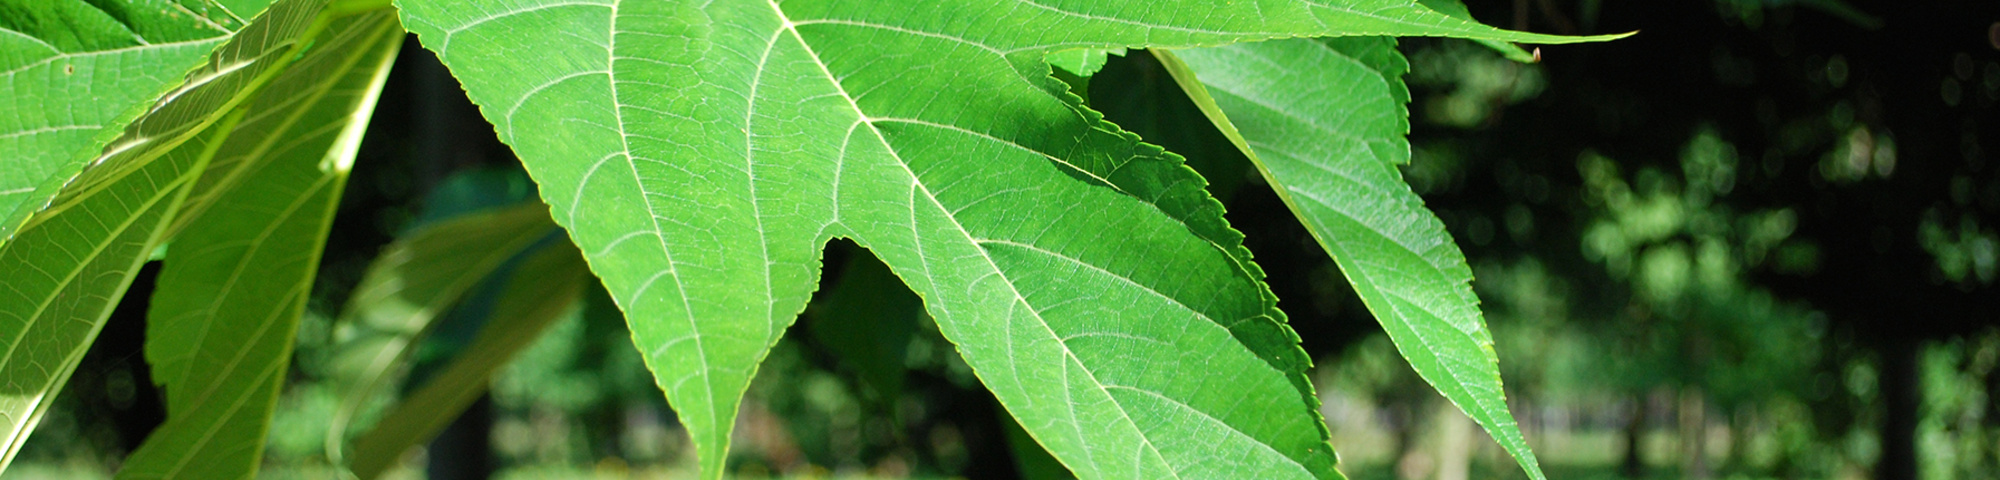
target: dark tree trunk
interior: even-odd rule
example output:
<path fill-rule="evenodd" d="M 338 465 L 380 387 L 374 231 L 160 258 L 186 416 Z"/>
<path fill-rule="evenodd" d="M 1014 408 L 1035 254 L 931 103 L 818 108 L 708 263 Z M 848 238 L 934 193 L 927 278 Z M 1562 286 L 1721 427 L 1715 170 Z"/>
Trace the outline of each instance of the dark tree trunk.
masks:
<path fill-rule="evenodd" d="M 483 480 L 491 477 L 493 472 L 490 435 L 493 418 L 493 407 L 490 393 L 481 396 L 439 434 L 429 445 L 427 464 L 428 478 L 435 480 Z"/>
<path fill-rule="evenodd" d="M 1877 468 L 1877 480 L 1914 480 L 1917 476 L 1915 433 L 1922 400 L 1919 381 L 1919 342 L 1914 340 L 1902 340 L 1890 343 L 1882 349 L 1883 365 L 1880 385 L 1885 412 L 1881 433 L 1882 453 Z"/>
<path fill-rule="evenodd" d="M 1626 427 L 1625 435 L 1627 442 L 1620 471 L 1625 478 L 1643 478 L 1645 471 L 1644 461 L 1641 448 L 1647 420 L 1650 413 L 1649 405 L 1651 401 L 1645 394 L 1634 396 L 1631 416 Z"/>

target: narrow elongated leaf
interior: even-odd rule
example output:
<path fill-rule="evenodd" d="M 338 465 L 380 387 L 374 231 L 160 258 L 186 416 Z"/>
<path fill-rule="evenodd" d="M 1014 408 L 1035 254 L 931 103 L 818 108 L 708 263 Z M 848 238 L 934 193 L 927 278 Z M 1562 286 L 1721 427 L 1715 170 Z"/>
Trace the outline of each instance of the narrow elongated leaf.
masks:
<path fill-rule="evenodd" d="M 403 0 L 404 21 L 449 66 L 539 183 L 558 223 L 567 227 L 630 320 L 636 345 L 694 438 L 706 478 L 719 478 L 739 400 L 760 361 L 803 306 L 815 281 L 819 249 L 831 236 L 849 237 L 873 251 L 922 297 L 944 334 L 1027 431 L 1080 477 L 1333 478 L 1333 458 L 1303 379 L 1303 353 L 1269 307 L 1271 299 L 1198 181 L 1167 157 L 1077 107 L 1043 61 L 1049 52 L 1078 48 L 1203 45 L 1285 36 L 1363 34 L 1465 35 L 1550 43 L 1581 40 L 1501 31 L 1431 12 L 1407 1 L 1369 0 L 1332 4 L 1290 0 L 1247 2 L 804 1 L 650 2 L 543 0 L 477 3 Z"/>
<path fill-rule="evenodd" d="M 1470 286 L 1472 276 L 1465 259 L 1440 222 L 1403 181 L 1396 167 L 1409 161 L 1407 102 L 1410 96 L 1400 77 L 1409 68 L 1389 38 L 1364 37 L 1321 40 L 1296 39 L 1157 53 L 1208 116 L 1255 161 L 1273 187 L 1340 266 L 1359 295 L 1418 373 L 1481 425 L 1535 478 L 1543 478 L 1537 462 L 1508 410 L 1491 339 Z"/>
<path fill-rule="evenodd" d="M 484 325 L 469 343 L 443 369 L 376 423 L 376 427 L 357 440 L 351 465 L 352 472 L 362 480 L 374 479 L 394 464 L 409 447 L 429 441 L 486 390 L 493 373 L 533 342 L 578 301 L 590 277 L 587 266 L 580 252 L 566 240 L 560 240 L 526 257 L 510 274 Z"/>
<path fill-rule="evenodd" d="M 1479 43 L 1501 54 L 1511 60 L 1524 63 L 1532 63 L 1538 61 L 1536 54 L 1525 50 L 1518 46 L 1509 42 L 1485 39 L 1473 39 L 1474 42 Z M 1473 20 L 1468 7 L 1460 0 L 1418 0 L 1423 5 L 1446 15 L 1468 20 Z"/>
<path fill-rule="evenodd" d="M 213 4 L 194 12 L 178 2 L 159 0 L 88 3 L 84 0 L 0 0 L 0 97 L 15 103 L 0 120 L 0 227 L 0 245 L 8 242 L 28 215 L 39 209 L 90 160 L 101 155 L 105 146 L 120 135 L 168 90 L 221 79 L 188 73 L 251 18 L 272 1 L 237 2 L 241 12 Z M 175 130 L 183 137 L 205 127 L 205 122 L 192 122 L 179 129 L 169 129 L 157 122 L 136 139 Z M 209 108 L 208 122 L 227 109 Z M 210 65 L 231 65 L 235 59 Z"/>
<path fill-rule="evenodd" d="M 395 384 L 400 367 L 418 341 L 431 330 L 434 321 L 459 301 L 471 288 L 503 266 L 508 261 L 557 231 L 546 206 L 536 202 L 464 215 L 421 228 L 391 244 L 369 268 L 336 324 L 336 386 L 345 396 L 329 428 L 327 446 L 330 460 L 344 462 L 347 429 L 363 406 L 377 394 Z"/>
<path fill-rule="evenodd" d="M 118 478 L 250 478 L 258 467 L 271 415 L 290 361 L 294 337 L 315 276 L 322 247 L 350 167 L 402 34 L 393 13 L 385 10 L 331 21 L 314 42 L 319 44 L 253 100 L 196 185 L 224 190 L 209 196 L 213 211 L 192 221 L 169 252 L 149 313 L 146 354 L 156 382 L 164 389 L 168 419 L 127 460 Z M 218 186 L 210 177 L 238 177 L 232 188 Z"/>

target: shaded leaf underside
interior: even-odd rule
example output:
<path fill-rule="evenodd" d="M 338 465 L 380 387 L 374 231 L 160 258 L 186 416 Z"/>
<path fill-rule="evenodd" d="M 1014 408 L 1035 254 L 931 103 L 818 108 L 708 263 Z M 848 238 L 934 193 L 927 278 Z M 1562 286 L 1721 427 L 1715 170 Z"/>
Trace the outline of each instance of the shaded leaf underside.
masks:
<path fill-rule="evenodd" d="M 68 376 L 144 259 L 161 242 L 190 186 L 201 174 L 235 120 L 219 123 L 240 104 L 290 60 L 296 38 L 305 32 L 325 0 L 287 0 L 273 6 L 218 47 L 213 42 L 125 48 L 106 52 L 44 56 L 7 74 L 4 82 L 18 88 L 7 97 L 23 103 L 55 101 L 57 94 L 72 95 L 60 101 L 83 101 L 99 77 L 121 75 L 185 74 L 187 80 L 141 110 L 126 114 L 131 120 L 115 138 L 84 139 L 78 147 L 94 153 L 93 141 L 104 150 L 77 159 L 66 155 L 70 148 L 42 143 L 24 156 L 6 158 L 6 175 L 54 164 L 47 178 L 36 178 L 26 187 L 27 197 L 8 197 L 21 202 L 0 230 L 19 225 L 0 250 L 0 278 L 7 278 L 0 299 L 0 423 L 7 433 L 3 463 L 10 459 Z M 180 57 L 156 55 L 182 48 L 198 48 L 209 56 L 205 64 L 194 57 L 177 64 L 159 63 Z M 39 114 L 86 116 L 99 107 L 65 110 L 53 105 Z M 92 125 L 107 132 L 119 130 L 105 125 Z M 107 98 L 120 98 L 118 92 L 106 91 Z M 57 136 L 64 141 L 79 141 L 77 137 Z"/>
<path fill-rule="evenodd" d="M 850 237 L 871 250 L 911 286 L 983 381 L 1033 437 L 1082 478 L 1338 477 L 1304 378 L 1305 359 L 1240 245 L 1196 176 L 1162 153 L 1082 110 L 1049 75 L 1042 55 L 1058 49 L 1204 45 L 1289 36 L 1372 34 L 1467 35 L 1530 41 L 1575 41 L 1494 30 L 1389 0 L 1330 5 L 1299 1 L 1211 2 L 708 2 L 526 1 L 481 3 L 404 0 L 404 23 L 444 60 L 535 177 L 545 198 L 630 320 L 635 342 L 700 448 L 705 477 L 719 477 L 738 400 L 765 353 L 804 305 L 816 280 L 820 247 L 829 237 Z"/>
<path fill-rule="evenodd" d="M 166 398 L 167 420 L 125 461 L 118 478 L 249 478 L 256 472 L 273 410 L 285 379 L 296 331 L 317 271 L 321 251 L 350 166 L 402 34 L 392 12 L 382 11 L 330 21 L 312 49 L 245 107 L 243 115 L 211 157 L 195 189 L 207 199 L 198 209 L 192 196 L 179 213 L 187 229 L 175 237 L 148 313 L 147 359 Z"/>
<path fill-rule="evenodd" d="M 101 325 L 161 235 L 200 166 L 191 158 L 175 158 L 155 163 L 124 178 L 107 193 L 77 204 L 70 215 L 58 216 L 24 232 L 0 251 L 0 278 L 9 279 L 0 290 L 0 340 L 6 341 L 4 355 L 0 358 L 0 427 L 5 427 L 6 455 L 0 464 L 12 458 L 76 366 Z"/>

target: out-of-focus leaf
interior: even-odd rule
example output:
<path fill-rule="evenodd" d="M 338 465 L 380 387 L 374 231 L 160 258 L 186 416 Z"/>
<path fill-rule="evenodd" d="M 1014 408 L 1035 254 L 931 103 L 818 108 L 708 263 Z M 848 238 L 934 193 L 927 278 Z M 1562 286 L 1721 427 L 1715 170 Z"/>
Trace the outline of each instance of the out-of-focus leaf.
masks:
<path fill-rule="evenodd" d="M 275 401 L 285 379 L 298 324 L 313 283 L 323 245 L 359 143 L 403 34 L 392 12 L 386 10 L 334 20 L 313 40 L 318 44 L 247 104 L 244 115 L 214 155 L 196 188 L 208 188 L 202 208 L 184 208 L 181 217 L 195 216 L 171 247 L 150 306 L 146 352 L 154 380 L 165 390 L 167 419 L 126 461 L 117 478 L 250 478 L 256 473 Z"/>
<path fill-rule="evenodd" d="M 395 384 L 400 368 L 418 341 L 433 328 L 434 321 L 457 303 L 469 290 L 517 256 L 558 231 L 543 203 L 531 202 L 473 213 L 427 225 L 390 244 L 370 267 L 336 324 L 335 383 L 345 397 L 331 424 L 326 441 L 330 460 L 343 462 L 347 428 L 369 399 Z"/>
<path fill-rule="evenodd" d="M 532 180 L 518 167 L 483 166 L 462 169 L 454 172 L 433 186 L 423 196 L 420 209 L 410 221 L 412 230 L 426 227 L 434 223 L 488 210 L 520 206 L 525 202 L 535 201 L 537 197 Z"/>
<path fill-rule="evenodd" d="M 450 363 L 376 423 L 376 427 L 356 440 L 350 470 L 362 480 L 374 479 L 396 462 L 404 451 L 433 437 L 485 391 L 492 374 L 540 336 L 551 324 L 576 303 L 591 278 L 581 253 L 566 240 L 561 240 L 526 257 L 510 274 L 484 325 L 470 343 L 452 359 Z"/>
<path fill-rule="evenodd" d="M 1818 10 L 1846 21 L 1858 27 L 1871 30 L 1882 28 L 1885 23 L 1879 17 L 1867 13 L 1841 0 L 1764 0 L 1768 6 L 1782 6 L 1787 3 L 1796 3 Z"/>
<path fill-rule="evenodd" d="M 883 400 L 894 401 L 901 393 L 906 367 L 905 362 L 911 337 L 921 322 L 926 321 L 922 301 L 893 273 L 871 254 L 857 249 L 842 271 L 840 282 L 832 287 L 809 311 L 813 319 L 808 325 L 812 336 L 833 353 Z"/>
<path fill-rule="evenodd" d="M 1544 477 L 1507 407 L 1492 342 L 1471 287 L 1471 269 L 1441 223 L 1404 182 L 1396 167 L 1409 161 L 1407 102 L 1410 96 L 1400 77 L 1409 68 L 1390 37 L 1352 37 L 1325 40 L 1297 39 L 1155 53 L 1217 126 L 1259 165 L 1268 182 L 1339 265 L 1358 294 L 1417 372 L 1481 425 L 1536 479 Z"/>

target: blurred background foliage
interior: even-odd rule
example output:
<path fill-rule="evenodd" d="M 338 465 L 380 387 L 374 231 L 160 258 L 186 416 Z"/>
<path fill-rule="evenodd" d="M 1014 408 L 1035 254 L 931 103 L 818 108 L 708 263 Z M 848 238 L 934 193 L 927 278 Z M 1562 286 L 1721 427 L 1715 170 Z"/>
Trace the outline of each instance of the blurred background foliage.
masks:
<path fill-rule="evenodd" d="M 1985 0 L 1713 0 L 1707 1 L 1471 0 L 1472 14 L 1500 27 L 1569 34 L 1641 31 L 1628 40 L 1544 49 L 1541 63 L 1523 64 L 1464 40 L 1409 39 L 1413 159 L 1403 172 L 1466 250 L 1499 352 L 1513 410 L 1553 478 L 1993 478 L 2000 466 L 2000 222 L 2000 165 L 1991 165 L 2000 123 L 2000 6 Z M 1056 478 L 1061 472 L 1005 415 L 923 313 L 919 301 L 863 249 L 838 241 L 828 248 L 822 289 L 754 381 L 738 425 L 731 467 L 741 478 Z M 1115 57 L 1093 78 L 1065 78 L 1113 121 L 1183 155 L 1214 184 L 1318 365 L 1314 374 L 1345 470 L 1352 478 L 1513 478 L 1521 475 L 1503 453 L 1408 369 L 1334 266 L 1256 174 L 1143 51 Z M 324 443 L 343 398 L 337 317 L 367 267 L 390 241 L 428 223 L 533 198 L 532 184 L 430 53 L 410 44 L 399 59 L 340 211 L 269 444 L 264 478 L 337 478 Z M 691 474 L 691 447 L 646 372 L 613 305 L 595 288 L 493 378 L 490 390 L 429 445 L 406 456 L 391 478 L 681 478 Z M 153 264 L 142 275 L 6 478 L 106 478 L 163 414 L 140 351 Z M 478 329 L 480 296 L 473 294 L 416 346 L 405 385 L 372 399 L 357 420 L 362 426 L 415 386 Z"/>

